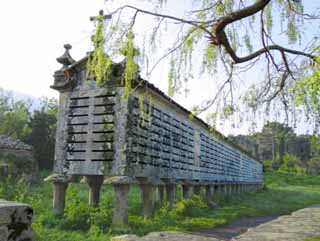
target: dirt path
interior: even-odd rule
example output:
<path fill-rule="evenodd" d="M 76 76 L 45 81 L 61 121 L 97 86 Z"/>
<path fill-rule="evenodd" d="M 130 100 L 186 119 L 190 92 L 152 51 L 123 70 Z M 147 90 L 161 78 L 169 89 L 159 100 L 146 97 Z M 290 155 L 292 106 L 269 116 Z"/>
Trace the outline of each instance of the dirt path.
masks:
<path fill-rule="evenodd" d="M 220 227 L 208 229 L 198 229 L 193 231 L 192 233 L 205 236 L 217 238 L 223 240 L 230 240 L 235 237 L 243 233 L 247 232 L 249 228 L 252 228 L 264 223 L 271 221 L 277 218 L 279 216 L 259 216 L 261 217 L 244 218 L 237 220 L 230 224 L 225 225 Z"/>

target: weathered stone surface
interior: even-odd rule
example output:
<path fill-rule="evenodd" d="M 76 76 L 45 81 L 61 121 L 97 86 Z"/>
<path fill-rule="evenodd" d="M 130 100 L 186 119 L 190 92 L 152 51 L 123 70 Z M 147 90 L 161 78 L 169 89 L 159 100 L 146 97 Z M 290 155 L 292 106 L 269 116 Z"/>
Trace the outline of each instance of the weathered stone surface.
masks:
<path fill-rule="evenodd" d="M 194 235 L 185 233 L 177 232 L 154 232 L 140 238 L 134 235 L 125 235 L 114 237 L 110 240 L 113 241 L 163 241 L 213 241 L 222 241 L 215 238 L 202 236 Z"/>
<path fill-rule="evenodd" d="M 130 185 L 128 184 L 113 184 L 115 195 L 114 206 L 114 210 L 112 222 L 112 229 L 116 231 L 126 231 L 130 229 L 128 225 L 128 194 L 130 189 Z"/>
<path fill-rule="evenodd" d="M 63 215 L 65 206 L 66 195 L 66 191 L 68 187 L 68 182 L 60 182 L 57 181 L 53 182 L 54 189 L 53 198 L 53 210 L 54 214 L 59 216 Z"/>
<path fill-rule="evenodd" d="M 6 200 L 0 200 L 0 241 L 23 241 L 27 240 L 29 241 L 33 241 L 33 233 L 31 227 L 32 220 L 33 214 L 33 210 L 31 206 L 26 204 L 4 201 Z"/>
<path fill-rule="evenodd" d="M 304 241 L 308 237 L 316 236 L 320 235 L 320 205 L 303 209 L 293 213 L 289 215 L 282 216 L 275 220 L 262 224 L 255 228 L 250 229 L 249 231 L 233 239 L 233 241 Z"/>
<path fill-rule="evenodd" d="M 8 238 L 9 234 L 7 226 L 0 226 L 0 241 L 7 241 L 7 236 Z"/>

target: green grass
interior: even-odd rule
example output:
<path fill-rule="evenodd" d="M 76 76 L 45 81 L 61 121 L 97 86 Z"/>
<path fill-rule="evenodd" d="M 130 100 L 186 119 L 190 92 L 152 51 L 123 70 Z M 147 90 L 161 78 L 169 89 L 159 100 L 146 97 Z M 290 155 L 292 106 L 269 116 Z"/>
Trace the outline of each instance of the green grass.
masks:
<path fill-rule="evenodd" d="M 266 215 L 282 215 L 307 206 L 320 203 L 320 177 L 302 176 L 293 176 L 277 173 L 267 173 L 264 178 L 269 190 L 266 192 L 250 193 L 229 197 L 216 197 L 220 207 L 216 209 L 210 209 L 202 199 L 196 196 L 187 200 L 181 200 L 181 189 L 178 193 L 178 201 L 175 208 L 171 209 L 166 205 L 158 207 L 153 220 L 146 220 L 141 215 L 140 197 L 138 187 L 133 187 L 130 192 L 129 199 L 129 220 L 132 234 L 143 235 L 152 231 L 175 230 L 183 231 L 198 228 L 208 228 L 227 223 L 239 218 Z M 0 198 L 29 203 L 33 206 L 35 213 L 33 228 L 37 234 L 39 241 L 100 241 L 109 240 L 114 233 L 110 229 L 113 207 L 113 189 L 109 186 L 104 186 L 101 197 L 101 209 L 88 208 L 87 202 L 88 188 L 83 184 L 71 184 L 68 189 L 65 217 L 55 217 L 51 212 L 52 188 L 51 183 L 42 183 L 29 187 L 22 183 L 11 183 L 0 185 Z"/>
<path fill-rule="evenodd" d="M 318 237 L 313 237 L 305 239 L 304 241 L 320 241 L 320 236 L 316 236 Z"/>

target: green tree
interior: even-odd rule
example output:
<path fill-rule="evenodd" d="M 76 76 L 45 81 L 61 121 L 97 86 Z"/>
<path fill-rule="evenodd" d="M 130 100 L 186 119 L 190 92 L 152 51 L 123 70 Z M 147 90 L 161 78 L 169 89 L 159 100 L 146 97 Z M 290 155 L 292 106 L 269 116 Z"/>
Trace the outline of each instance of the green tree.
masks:
<path fill-rule="evenodd" d="M 32 145 L 34 152 L 34 156 L 39 165 L 39 169 L 47 169 L 51 170 L 53 166 L 54 156 L 55 136 L 56 132 L 57 114 L 57 100 L 44 98 L 41 102 L 40 108 L 34 111 L 29 123 L 29 128 L 32 130 L 28 138 L 28 143 Z"/>
<path fill-rule="evenodd" d="M 276 122 L 267 122 L 263 127 L 261 133 L 257 133 L 257 138 L 259 146 L 259 154 L 262 160 L 272 160 L 272 165 L 274 169 L 278 169 L 282 164 L 284 155 L 288 153 L 289 147 L 288 143 L 292 144 L 292 142 L 297 138 L 292 128 L 286 125 Z M 295 153 L 290 153 L 293 154 Z"/>
<path fill-rule="evenodd" d="M 308 172 L 313 175 L 319 175 L 320 173 L 320 136 L 318 135 L 313 135 L 311 138 L 311 158 L 308 163 Z"/>
<path fill-rule="evenodd" d="M 25 141 L 31 131 L 28 124 L 30 117 L 30 112 L 29 110 L 31 105 L 31 101 L 22 101 L 24 100 L 15 101 L 12 96 L 8 93 L 0 90 L 0 134 L 5 135 L 11 136 L 11 137 Z"/>

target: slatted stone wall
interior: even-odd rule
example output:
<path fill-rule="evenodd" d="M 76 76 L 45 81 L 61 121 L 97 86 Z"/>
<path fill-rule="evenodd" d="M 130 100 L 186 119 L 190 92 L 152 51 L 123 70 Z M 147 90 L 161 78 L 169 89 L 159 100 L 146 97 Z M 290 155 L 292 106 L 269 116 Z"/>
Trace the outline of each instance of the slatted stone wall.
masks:
<path fill-rule="evenodd" d="M 128 135 L 130 138 L 130 146 L 128 149 L 128 155 L 129 175 L 133 176 L 146 177 L 150 175 L 161 178 L 204 181 L 231 182 L 261 182 L 262 168 L 261 164 L 241 151 L 224 141 L 215 136 L 210 130 L 198 121 L 189 119 L 188 114 L 178 109 L 171 103 L 163 99 L 151 90 L 149 91 L 154 94 L 154 102 L 151 107 L 146 102 L 144 109 L 151 112 L 142 114 L 139 105 L 137 96 L 130 99 L 129 108 Z"/>
<path fill-rule="evenodd" d="M 76 175 L 103 175 L 106 167 L 113 161 L 113 150 L 114 126 L 114 110 L 116 91 L 112 89 L 107 90 L 93 87 L 81 87 L 67 94 L 66 98 L 64 98 L 64 103 L 60 104 L 60 112 L 66 114 L 61 117 L 65 119 L 59 119 L 60 124 L 65 123 L 64 125 L 58 125 L 58 132 L 61 133 L 60 138 L 64 139 L 56 141 L 65 143 L 65 147 L 57 148 L 56 152 L 56 156 L 61 156 L 66 158 L 60 161 L 57 168 L 67 174 Z M 61 170 L 61 164 L 63 167 Z"/>

